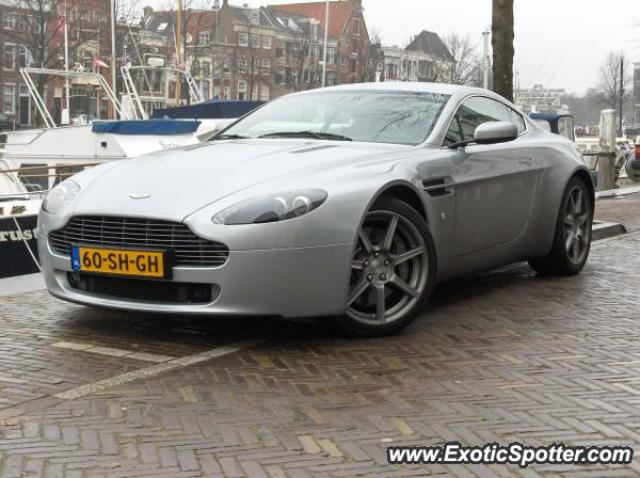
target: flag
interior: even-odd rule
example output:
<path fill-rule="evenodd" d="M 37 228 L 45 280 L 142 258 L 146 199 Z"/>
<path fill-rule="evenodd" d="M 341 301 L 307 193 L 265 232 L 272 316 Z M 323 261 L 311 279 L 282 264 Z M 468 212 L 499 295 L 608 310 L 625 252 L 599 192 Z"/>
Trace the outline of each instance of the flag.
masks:
<path fill-rule="evenodd" d="M 108 68 L 109 66 L 109 65 L 96 56 L 93 63 L 94 68 L 97 67 Z"/>

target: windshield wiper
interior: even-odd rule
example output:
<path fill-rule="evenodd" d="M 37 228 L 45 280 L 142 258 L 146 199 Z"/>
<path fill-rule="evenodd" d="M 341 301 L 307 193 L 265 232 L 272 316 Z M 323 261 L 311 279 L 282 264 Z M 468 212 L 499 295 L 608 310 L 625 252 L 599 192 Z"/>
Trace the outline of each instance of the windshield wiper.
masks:
<path fill-rule="evenodd" d="M 250 136 L 235 134 L 224 134 L 220 135 L 217 135 L 211 138 L 211 140 L 228 139 L 232 139 L 230 140 L 237 139 L 251 139 L 251 137 Z"/>
<path fill-rule="evenodd" d="M 281 132 L 276 132 L 265 134 L 258 138 L 274 138 L 281 137 L 285 138 L 289 137 L 296 138 L 311 138 L 325 140 L 350 141 L 353 141 L 353 139 L 349 137 L 342 135 L 332 133 L 313 131 L 285 131 Z"/>

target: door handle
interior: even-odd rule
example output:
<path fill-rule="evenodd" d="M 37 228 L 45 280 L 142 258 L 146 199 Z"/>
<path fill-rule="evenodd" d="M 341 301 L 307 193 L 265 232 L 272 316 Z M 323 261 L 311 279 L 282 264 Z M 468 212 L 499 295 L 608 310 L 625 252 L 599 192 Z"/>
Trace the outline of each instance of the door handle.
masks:
<path fill-rule="evenodd" d="M 532 158 L 530 157 L 520 157 L 519 156 L 518 161 L 519 164 L 528 166 L 532 164 Z"/>

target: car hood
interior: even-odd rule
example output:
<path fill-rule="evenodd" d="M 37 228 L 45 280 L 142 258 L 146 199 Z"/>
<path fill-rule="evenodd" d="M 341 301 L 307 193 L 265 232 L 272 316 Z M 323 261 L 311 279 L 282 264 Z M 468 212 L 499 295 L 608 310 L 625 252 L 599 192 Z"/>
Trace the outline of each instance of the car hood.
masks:
<path fill-rule="evenodd" d="M 87 170 L 85 182 L 81 173 L 76 179 L 83 187 L 72 214 L 113 215 L 118 214 L 142 217 L 181 220 L 195 211 L 238 191 L 282 176 L 282 188 L 286 190 L 288 177 L 302 171 L 350 166 L 366 161 L 379 161 L 381 156 L 387 157 L 389 153 L 406 151 L 407 146 L 363 143 L 323 142 L 303 140 L 265 140 L 224 141 L 192 147 L 175 151 L 154 153 L 140 158 L 112 163 L 100 171 Z"/>

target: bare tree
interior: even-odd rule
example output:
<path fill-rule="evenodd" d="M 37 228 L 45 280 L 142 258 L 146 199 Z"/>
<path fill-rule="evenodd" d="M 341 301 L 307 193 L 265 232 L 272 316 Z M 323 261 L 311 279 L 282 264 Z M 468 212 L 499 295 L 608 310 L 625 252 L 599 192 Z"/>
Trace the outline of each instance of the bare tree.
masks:
<path fill-rule="evenodd" d="M 211 52 L 212 25 L 207 25 L 206 21 L 209 12 L 187 10 L 185 13 L 186 17 L 185 23 L 188 37 L 192 37 L 187 39 L 186 52 L 187 61 L 185 66 L 188 67 L 190 74 L 196 81 L 207 82 L 211 79 L 211 62 L 206 62 L 208 69 L 204 69 L 201 59 L 206 58 Z M 183 84 L 183 91 L 188 89 Z M 208 33 L 208 35 L 203 34 Z"/>
<path fill-rule="evenodd" d="M 493 69 L 493 81 L 494 91 L 499 94 L 512 101 L 513 99 L 513 69 L 514 47 L 514 0 L 493 0 L 492 23 Z"/>
<path fill-rule="evenodd" d="M 470 36 L 471 35 L 461 36 L 455 33 L 451 33 L 443 38 L 444 42 L 454 59 L 453 63 L 444 71 L 439 72 L 439 75 L 445 82 L 455 84 L 477 86 L 481 86 L 481 58 L 478 54 Z"/>
<path fill-rule="evenodd" d="M 317 31 L 315 37 L 311 34 L 311 24 L 301 25 L 302 30 L 293 41 L 289 42 L 288 52 L 290 61 L 292 65 L 291 69 L 286 81 L 286 85 L 297 91 L 314 88 L 320 86 L 320 79 L 318 66 L 321 59 L 320 47 L 318 42 Z"/>
<path fill-rule="evenodd" d="M 624 63 L 624 70 L 629 73 L 624 75 L 622 83 L 624 92 L 623 100 L 628 101 L 631 97 L 633 92 L 631 86 L 632 78 L 631 73 L 632 69 L 623 52 L 609 52 L 606 57 L 600 68 L 598 82 L 595 87 L 589 91 L 589 95 L 595 103 L 602 107 L 614 109 L 618 108 L 620 97 L 621 70 L 620 65 Z"/>

